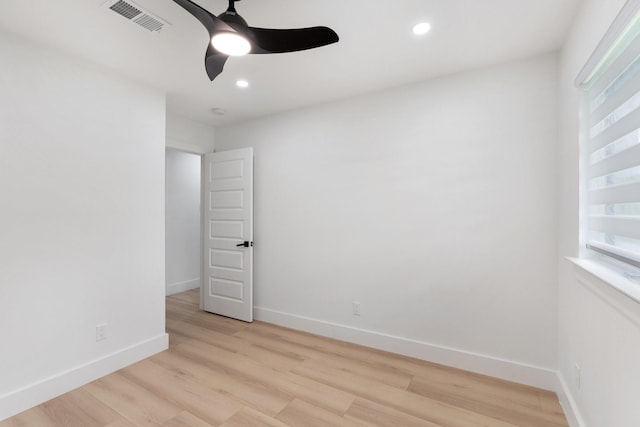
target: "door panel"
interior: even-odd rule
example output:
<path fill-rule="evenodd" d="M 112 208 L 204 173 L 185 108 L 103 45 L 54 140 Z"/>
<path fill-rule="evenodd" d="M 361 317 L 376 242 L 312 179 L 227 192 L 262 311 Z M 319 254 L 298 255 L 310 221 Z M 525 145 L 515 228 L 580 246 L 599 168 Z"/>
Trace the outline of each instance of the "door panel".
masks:
<path fill-rule="evenodd" d="M 253 148 L 207 154 L 204 159 L 205 169 L 205 213 L 204 266 L 205 276 L 203 298 L 206 311 L 249 322 L 253 320 L 253 183 Z M 248 247 L 243 246 L 244 242 L 249 242 Z"/>

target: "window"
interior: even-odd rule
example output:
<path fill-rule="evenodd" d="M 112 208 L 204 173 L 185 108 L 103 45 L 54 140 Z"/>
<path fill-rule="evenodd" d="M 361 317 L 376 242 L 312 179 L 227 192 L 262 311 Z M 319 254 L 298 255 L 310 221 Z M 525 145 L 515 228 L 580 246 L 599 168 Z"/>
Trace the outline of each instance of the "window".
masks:
<path fill-rule="evenodd" d="M 579 76 L 576 82 L 584 93 L 581 115 L 582 139 L 581 143 L 582 157 L 583 214 L 581 227 L 583 239 L 588 249 L 625 263 L 629 266 L 640 268 L 640 0 L 634 0 L 628 2 Z"/>

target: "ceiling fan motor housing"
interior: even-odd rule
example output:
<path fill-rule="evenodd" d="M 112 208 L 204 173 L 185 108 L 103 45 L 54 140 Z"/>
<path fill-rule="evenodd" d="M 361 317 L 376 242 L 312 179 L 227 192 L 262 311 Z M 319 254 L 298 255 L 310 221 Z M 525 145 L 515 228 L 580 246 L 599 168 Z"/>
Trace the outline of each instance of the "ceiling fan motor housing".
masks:
<path fill-rule="evenodd" d="M 238 14 L 234 11 L 228 10 L 223 13 L 217 17 L 238 31 L 242 32 L 246 32 L 248 28 L 248 23 Z"/>

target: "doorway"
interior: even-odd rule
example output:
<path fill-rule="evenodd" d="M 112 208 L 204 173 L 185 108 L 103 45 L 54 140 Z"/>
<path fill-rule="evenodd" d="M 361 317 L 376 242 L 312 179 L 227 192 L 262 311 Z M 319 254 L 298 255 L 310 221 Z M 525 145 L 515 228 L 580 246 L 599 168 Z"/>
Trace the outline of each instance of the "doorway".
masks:
<path fill-rule="evenodd" d="M 253 321 L 253 148 L 246 148 L 200 155 L 167 147 L 165 161 L 165 283 L 167 296 L 190 291 L 194 295 L 199 294 L 199 306 L 201 310 L 249 322 Z"/>
<path fill-rule="evenodd" d="M 186 152 L 167 148 L 165 160 L 166 165 L 165 186 L 165 271 L 166 296 L 194 289 L 200 288 L 202 251 L 201 246 L 201 163 L 202 159 L 201 155 Z"/>

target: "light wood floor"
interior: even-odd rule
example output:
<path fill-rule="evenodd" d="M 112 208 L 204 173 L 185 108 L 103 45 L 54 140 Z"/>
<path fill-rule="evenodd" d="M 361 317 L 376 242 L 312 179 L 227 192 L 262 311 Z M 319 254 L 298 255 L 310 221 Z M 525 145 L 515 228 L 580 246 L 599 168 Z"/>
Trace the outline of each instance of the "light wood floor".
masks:
<path fill-rule="evenodd" d="M 68 393 L 1 423 L 0 427 L 11 426 L 135 426 L 139 425 L 248 427 L 261 426 L 281 427 L 350 426 L 526 426 L 545 427 L 568 426 L 556 397 L 553 393 L 371 349 L 291 330 L 260 322 L 248 324 L 201 312 L 197 308 L 198 293 L 192 291 L 167 297 L 167 329 L 170 334 L 169 350 Z"/>

